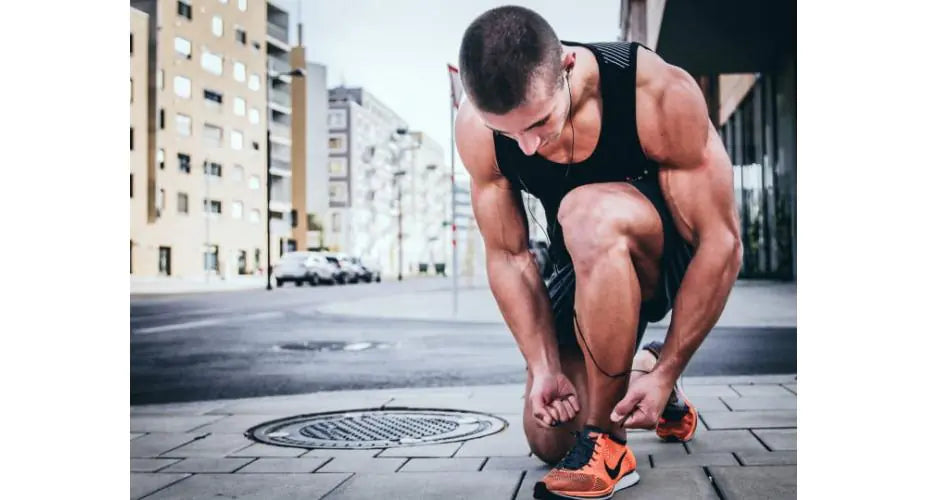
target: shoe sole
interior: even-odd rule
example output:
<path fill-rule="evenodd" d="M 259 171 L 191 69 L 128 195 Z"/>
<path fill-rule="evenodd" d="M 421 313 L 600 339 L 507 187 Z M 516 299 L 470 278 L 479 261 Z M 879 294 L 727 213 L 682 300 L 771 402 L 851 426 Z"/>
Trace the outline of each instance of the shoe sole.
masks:
<path fill-rule="evenodd" d="M 631 471 L 624 476 L 615 484 L 610 493 L 599 496 L 575 496 L 562 493 L 556 493 L 548 490 L 545 483 L 541 481 L 536 483 L 534 491 L 534 499 L 560 499 L 583 500 L 605 500 L 609 499 L 617 492 L 635 485 L 640 481 L 640 475 L 635 471 Z"/>
<path fill-rule="evenodd" d="M 664 437 L 657 436 L 664 442 L 672 443 L 676 442 L 680 442 L 684 443 L 689 441 L 693 438 L 698 426 L 699 421 L 698 412 L 692 404 L 688 399 L 684 399 L 685 403 L 691 408 L 694 415 L 694 424 L 688 435 L 683 438 L 679 438 L 675 436 L 671 435 Z"/>

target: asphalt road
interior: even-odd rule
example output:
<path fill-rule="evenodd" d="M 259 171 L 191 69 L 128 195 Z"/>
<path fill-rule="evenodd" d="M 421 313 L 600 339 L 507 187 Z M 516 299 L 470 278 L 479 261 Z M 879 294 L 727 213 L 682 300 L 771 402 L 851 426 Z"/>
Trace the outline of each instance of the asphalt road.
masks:
<path fill-rule="evenodd" d="M 319 305 L 385 294 L 435 290 L 449 287 L 448 279 L 419 279 L 399 282 L 277 289 L 151 297 L 131 297 L 131 404 L 142 404 L 291 394 L 329 390 L 517 383 L 525 381 L 525 364 L 514 340 L 504 325 L 385 319 L 366 319 L 326 316 L 315 311 Z M 690 363 L 686 375 L 796 373 L 796 330 L 792 328 L 715 328 Z M 649 329 L 644 340 L 661 339 L 666 330 Z"/>

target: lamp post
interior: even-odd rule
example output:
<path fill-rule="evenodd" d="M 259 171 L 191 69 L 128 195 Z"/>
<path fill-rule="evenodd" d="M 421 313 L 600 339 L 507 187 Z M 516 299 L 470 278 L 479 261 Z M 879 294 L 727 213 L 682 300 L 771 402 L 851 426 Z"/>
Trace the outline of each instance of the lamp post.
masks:
<path fill-rule="evenodd" d="M 270 123 L 271 123 L 271 110 L 270 108 L 272 83 L 277 80 L 282 76 L 301 77 L 305 76 L 305 72 L 299 67 L 288 72 L 275 74 L 268 69 L 266 80 L 266 94 L 267 102 L 266 121 L 267 125 L 266 136 L 266 181 L 267 185 L 266 194 L 266 219 L 267 223 L 266 234 L 267 245 L 266 252 L 266 273 L 267 277 L 266 290 L 272 290 L 271 281 L 271 218 L 270 214 L 271 192 L 271 148 L 272 150 Z"/>
<path fill-rule="evenodd" d="M 406 170 L 398 170 L 393 173 L 394 186 L 395 186 L 397 190 L 398 225 L 398 278 L 397 276 L 398 281 L 402 281 L 403 255 L 403 246 L 402 205 L 402 195 L 401 178 L 406 174 Z"/>

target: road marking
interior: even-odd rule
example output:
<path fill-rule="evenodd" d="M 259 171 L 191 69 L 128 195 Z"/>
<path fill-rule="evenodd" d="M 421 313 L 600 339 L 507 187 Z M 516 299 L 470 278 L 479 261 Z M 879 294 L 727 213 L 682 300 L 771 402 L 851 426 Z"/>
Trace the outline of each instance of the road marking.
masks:
<path fill-rule="evenodd" d="M 263 312 L 229 317 L 215 318 L 164 325 L 133 330 L 131 334 L 140 335 L 181 330 L 238 322 L 271 319 L 285 316 L 283 311 L 273 311 L 271 312 Z"/>

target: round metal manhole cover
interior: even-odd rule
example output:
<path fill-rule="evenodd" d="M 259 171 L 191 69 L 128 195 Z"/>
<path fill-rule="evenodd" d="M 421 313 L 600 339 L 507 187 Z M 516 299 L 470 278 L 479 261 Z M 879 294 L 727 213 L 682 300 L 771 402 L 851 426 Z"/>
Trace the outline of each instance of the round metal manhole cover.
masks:
<path fill-rule="evenodd" d="M 297 416 L 264 423 L 248 430 L 246 436 L 256 441 L 271 445 L 305 448 L 350 449 L 387 448 L 463 441 L 491 435 L 504 429 L 507 425 L 505 420 L 488 414 L 451 410 L 400 408 L 343 411 Z"/>

